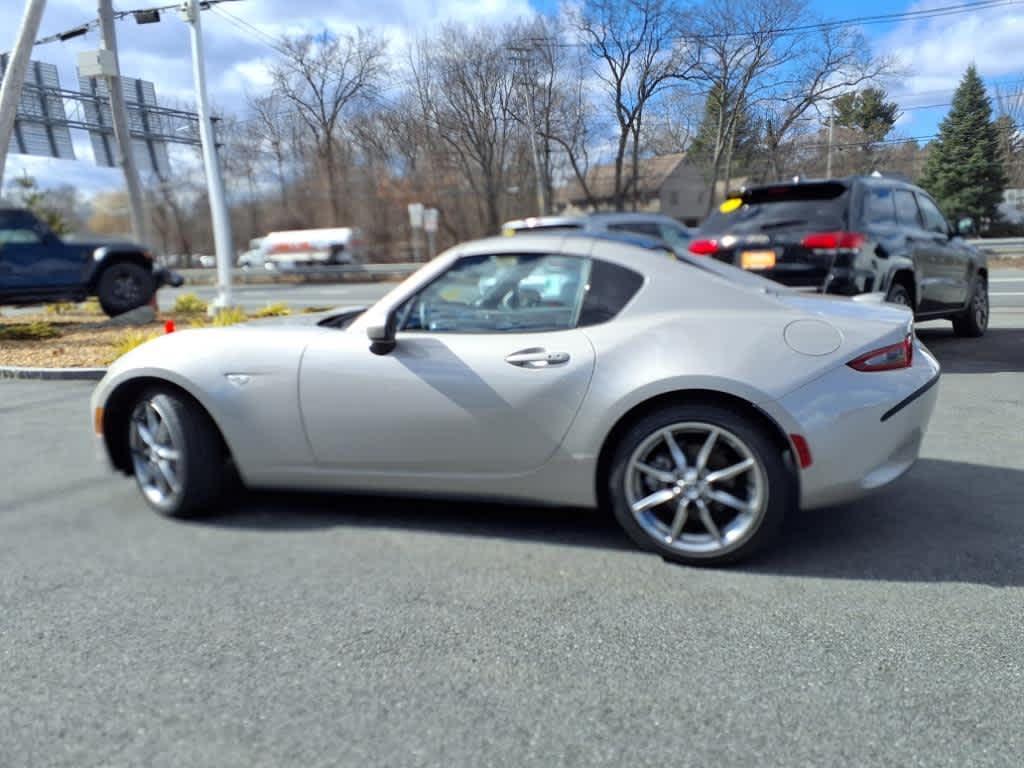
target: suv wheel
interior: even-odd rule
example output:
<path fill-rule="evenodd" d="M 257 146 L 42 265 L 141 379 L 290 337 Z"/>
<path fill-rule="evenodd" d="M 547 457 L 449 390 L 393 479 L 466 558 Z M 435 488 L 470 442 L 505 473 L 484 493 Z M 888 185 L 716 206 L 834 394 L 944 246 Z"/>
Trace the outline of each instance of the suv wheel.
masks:
<path fill-rule="evenodd" d="M 115 316 L 144 305 L 151 299 L 155 289 L 155 281 L 151 271 L 131 262 L 117 262 L 105 267 L 99 278 L 96 292 L 103 311 L 109 316 Z"/>
<path fill-rule="evenodd" d="M 987 280 L 979 274 L 975 281 L 969 305 L 965 312 L 953 318 L 953 327 L 956 335 L 966 337 L 980 337 L 986 332 L 989 319 L 989 302 Z"/>
<path fill-rule="evenodd" d="M 888 291 L 886 297 L 887 302 L 901 305 L 913 309 L 910 294 L 904 285 L 899 282 L 893 282 Z"/>

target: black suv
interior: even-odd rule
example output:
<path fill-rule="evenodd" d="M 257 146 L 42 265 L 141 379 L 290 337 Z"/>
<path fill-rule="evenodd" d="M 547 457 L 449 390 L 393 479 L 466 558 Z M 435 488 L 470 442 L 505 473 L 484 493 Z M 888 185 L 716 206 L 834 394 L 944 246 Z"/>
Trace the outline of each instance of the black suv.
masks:
<path fill-rule="evenodd" d="M 88 295 L 96 295 L 105 313 L 114 316 L 148 303 L 162 284 L 181 285 L 182 277 L 155 266 L 152 255 L 141 246 L 129 243 L 91 243 L 62 240 L 28 210 L 0 206 L 0 304 L 20 305 L 51 301 L 83 301 Z"/>
<path fill-rule="evenodd" d="M 918 187 L 894 179 L 873 176 L 821 181 L 802 181 L 749 188 L 722 204 L 704 223 L 689 248 L 692 253 L 716 258 L 790 286 L 843 295 L 885 291 L 886 300 L 910 306 L 918 319 L 951 319 L 957 335 L 979 337 L 987 328 L 989 313 L 986 257 L 952 229 L 931 197 Z"/>

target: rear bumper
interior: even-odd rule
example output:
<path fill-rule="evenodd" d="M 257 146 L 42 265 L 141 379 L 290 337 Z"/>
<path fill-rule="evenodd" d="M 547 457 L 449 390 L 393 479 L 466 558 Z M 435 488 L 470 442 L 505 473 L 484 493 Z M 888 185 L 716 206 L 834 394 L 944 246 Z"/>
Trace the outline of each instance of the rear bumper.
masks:
<path fill-rule="evenodd" d="M 184 277 L 176 272 L 160 267 L 153 270 L 157 288 L 161 287 L 165 285 L 173 287 L 179 287 L 184 284 Z"/>
<path fill-rule="evenodd" d="M 914 364 L 910 369 L 886 372 L 862 373 L 843 366 L 783 398 L 780 402 L 796 419 L 810 447 L 814 464 L 801 472 L 801 507 L 808 508 L 828 506 L 853 500 L 894 481 L 910 469 L 916 460 L 938 396 L 939 364 L 923 345 L 915 339 Z"/>

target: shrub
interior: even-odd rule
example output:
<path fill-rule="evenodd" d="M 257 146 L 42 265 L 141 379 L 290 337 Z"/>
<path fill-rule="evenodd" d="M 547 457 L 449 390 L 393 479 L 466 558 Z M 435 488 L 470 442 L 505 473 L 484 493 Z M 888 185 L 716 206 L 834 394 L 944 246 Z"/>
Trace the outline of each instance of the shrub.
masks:
<path fill-rule="evenodd" d="M 71 314 L 77 311 L 77 304 L 70 302 L 59 302 L 46 305 L 45 312 L 48 315 L 56 315 L 58 316 Z"/>
<path fill-rule="evenodd" d="M 98 299 L 95 297 L 91 297 L 81 304 L 81 310 L 84 314 L 95 315 L 100 315 L 104 314 Z"/>
<path fill-rule="evenodd" d="M 0 326 L 0 340 L 41 340 L 58 337 L 61 335 L 59 330 L 50 323 L 41 321 L 35 321 L 28 323 L 22 323 Z"/>
<path fill-rule="evenodd" d="M 209 305 L 194 293 L 186 293 L 178 296 L 174 305 L 174 312 L 181 314 L 199 314 L 206 313 Z"/>
<path fill-rule="evenodd" d="M 290 315 L 291 311 L 287 304 L 279 301 L 278 303 L 270 304 L 257 311 L 253 316 L 257 318 L 262 318 L 286 316 Z"/>
<path fill-rule="evenodd" d="M 331 309 L 331 307 L 310 306 L 303 309 L 302 312 L 304 314 L 313 314 L 327 311 Z"/>
<path fill-rule="evenodd" d="M 112 346 L 112 356 L 108 359 L 110 363 L 139 346 L 157 337 L 161 334 L 152 332 L 148 332 L 137 330 L 131 330 L 124 333 Z"/>
<path fill-rule="evenodd" d="M 231 307 L 219 311 L 212 320 L 212 326 L 217 327 L 225 327 L 245 322 L 249 319 L 244 310 L 238 307 Z"/>

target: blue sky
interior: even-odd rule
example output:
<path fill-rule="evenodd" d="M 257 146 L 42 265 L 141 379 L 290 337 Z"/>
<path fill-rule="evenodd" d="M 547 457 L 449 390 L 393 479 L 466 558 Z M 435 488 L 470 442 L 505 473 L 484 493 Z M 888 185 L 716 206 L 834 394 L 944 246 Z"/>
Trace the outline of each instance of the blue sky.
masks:
<path fill-rule="evenodd" d="M 1008 0 L 1005 6 L 921 21 L 867 26 L 863 29 L 875 52 L 897 56 L 909 74 L 888 84 L 889 92 L 906 109 L 897 130 L 901 136 L 926 136 L 934 133 L 946 107 L 921 109 L 917 107 L 947 103 L 966 66 L 974 60 L 986 81 L 1007 90 L 1024 86 L 1024 0 Z M 466 22 L 506 20 L 526 16 L 535 11 L 552 12 L 557 0 L 328 0 L 245 0 L 222 6 L 228 13 L 241 17 L 271 37 L 326 27 L 342 31 L 357 25 L 374 28 L 391 38 L 392 51 L 400 51 L 407 39 L 447 19 Z M 139 26 L 129 19 L 118 24 L 123 73 L 155 81 L 161 101 L 170 105 L 189 102 L 192 88 L 187 27 L 170 11 L 159 25 Z M 224 109 L 238 110 L 248 93 L 258 93 L 269 85 L 265 63 L 274 55 L 265 42 L 238 22 L 219 12 L 206 12 L 204 20 L 212 98 Z M 11 156 L 8 162 L 8 177 L 25 169 L 46 183 L 69 182 L 89 191 L 121 186 L 118 172 L 95 168 L 85 137 L 77 137 L 78 163 Z M 958 0 L 927 0 L 918 3 L 899 0 L 861 0 L 857 4 L 810 0 L 814 10 L 823 18 L 836 19 L 948 6 Z M 95 16 L 95 0 L 49 0 L 41 31 L 43 36 L 72 27 Z M 74 40 L 37 48 L 35 58 L 58 65 L 65 88 L 74 84 L 76 52 L 98 47 L 95 33 Z M 0 18 L 9 22 L 0 27 L 0 50 L 9 50 L 13 43 L 15 24 L 23 9 L 23 0 L 0 0 Z M 115 7 L 140 7 L 148 2 L 115 1 Z M 166 4 L 167 0 L 154 0 L 153 5 Z"/>

